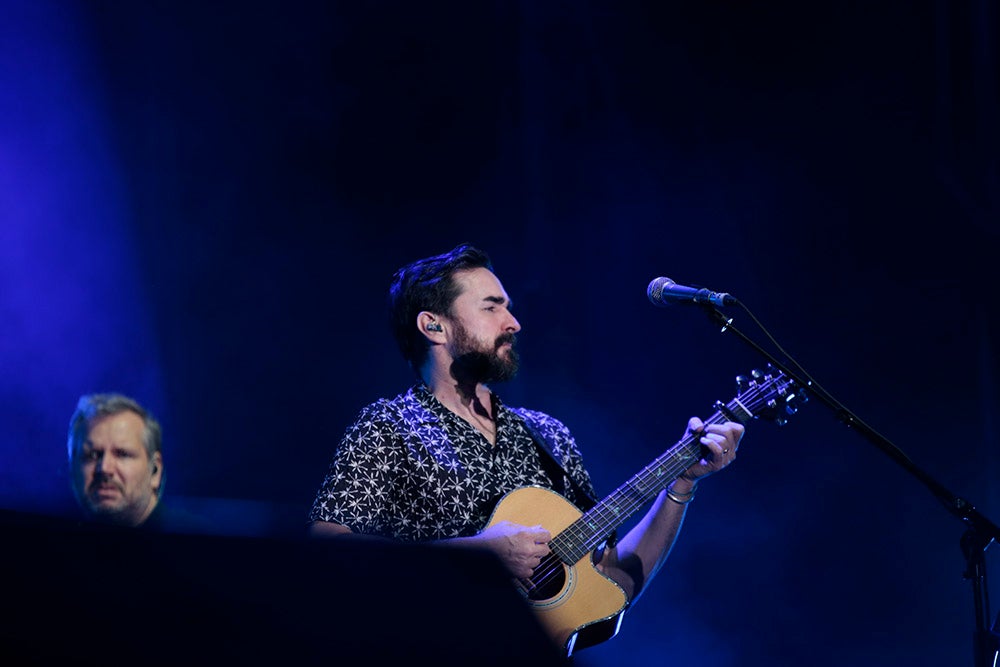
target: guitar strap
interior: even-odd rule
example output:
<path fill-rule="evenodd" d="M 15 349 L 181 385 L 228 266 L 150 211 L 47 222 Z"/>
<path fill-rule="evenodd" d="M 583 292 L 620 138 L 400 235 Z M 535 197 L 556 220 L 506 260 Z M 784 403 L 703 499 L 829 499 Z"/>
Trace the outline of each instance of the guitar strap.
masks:
<path fill-rule="evenodd" d="M 577 481 L 566 470 L 556 456 L 553 444 L 548 441 L 534 423 L 527 416 L 521 415 L 523 423 L 538 447 L 543 453 L 542 462 L 547 468 L 551 478 L 555 480 L 568 479 L 573 488 L 581 510 L 585 512 L 595 506 L 598 500 L 579 485 Z M 605 545 L 612 548 L 617 542 L 617 531 L 613 530 L 605 539 Z M 554 489 L 561 493 L 566 489 Z"/>
<path fill-rule="evenodd" d="M 569 479 L 576 497 L 583 511 L 589 510 L 597 503 L 597 499 L 583 489 L 563 466 L 556 456 L 554 447 L 531 420 L 522 415 L 522 421 L 541 451 L 544 452 L 543 465 L 548 464 L 547 468 L 550 475 L 557 484 L 563 479 Z M 566 489 L 554 489 L 563 494 Z"/>

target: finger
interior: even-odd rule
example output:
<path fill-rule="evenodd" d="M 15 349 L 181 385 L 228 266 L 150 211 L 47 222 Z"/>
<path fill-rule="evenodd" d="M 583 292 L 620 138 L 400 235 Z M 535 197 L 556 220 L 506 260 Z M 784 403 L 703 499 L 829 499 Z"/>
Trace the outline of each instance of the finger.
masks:
<path fill-rule="evenodd" d="M 712 438 L 705 437 L 703 440 L 703 445 L 711 451 L 713 460 L 723 460 L 728 452 L 722 443 Z"/>
<path fill-rule="evenodd" d="M 712 437 L 705 435 L 700 440 L 703 450 L 703 456 L 702 461 L 707 468 L 713 470 L 718 470 L 725 466 L 731 459 L 731 449 L 725 444 Z"/>
<path fill-rule="evenodd" d="M 731 451 L 735 451 L 741 439 L 744 430 L 743 426 L 735 423 L 726 423 L 732 425 L 711 425 L 706 427 L 707 435 L 712 435 L 716 442 L 722 445 L 723 449 L 727 449 Z"/>
<path fill-rule="evenodd" d="M 538 543 L 543 544 L 549 542 L 551 539 L 551 533 L 541 525 L 537 525 L 533 527 L 535 540 L 537 544 Z"/>
<path fill-rule="evenodd" d="M 725 436 L 715 433 L 705 433 L 701 435 L 700 443 L 715 452 L 720 452 L 724 449 L 728 449 L 728 443 Z"/>
<path fill-rule="evenodd" d="M 744 428 L 741 424 L 734 422 L 727 422 L 719 424 L 709 424 L 704 427 L 704 431 L 707 433 L 711 433 L 726 437 L 741 435 L 744 429 Z"/>

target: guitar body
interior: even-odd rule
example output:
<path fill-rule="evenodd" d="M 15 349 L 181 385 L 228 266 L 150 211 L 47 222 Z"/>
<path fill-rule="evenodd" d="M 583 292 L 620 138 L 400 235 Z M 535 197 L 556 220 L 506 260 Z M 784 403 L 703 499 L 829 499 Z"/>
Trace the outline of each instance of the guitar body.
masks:
<path fill-rule="evenodd" d="M 557 571 L 550 572 L 546 582 L 535 586 L 522 586 L 522 591 L 544 629 L 569 656 L 576 649 L 584 648 L 607 640 L 617 634 L 628 600 L 624 590 L 615 582 L 595 569 L 589 552 L 573 564 L 556 563 Z M 487 525 L 492 525 L 504 521 L 530 526 L 541 525 L 555 536 L 582 517 L 580 510 L 558 493 L 539 487 L 523 487 L 507 493 L 497 505 Z"/>

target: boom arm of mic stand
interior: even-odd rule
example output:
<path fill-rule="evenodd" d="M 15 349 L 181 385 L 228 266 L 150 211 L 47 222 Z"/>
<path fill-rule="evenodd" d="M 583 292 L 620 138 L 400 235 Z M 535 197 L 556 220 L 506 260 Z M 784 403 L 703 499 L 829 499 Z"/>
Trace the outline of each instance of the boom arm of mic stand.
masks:
<path fill-rule="evenodd" d="M 802 388 L 833 411 L 836 417 L 846 425 L 856 430 L 925 485 L 936 498 L 956 517 L 965 523 L 967 528 L 961 540 L 961 547 L 966 559 L 965 578 L 972 581 L 976 610 L 976 629 L 974 638 L 975 667 L 993 667 L 1000 650 L 1000 617 L 996 620 L 992 629 L 987 627 L 989 608 L 985 568 L 984 551 L 995 541 L 1000 541 L 1000 528 L 975 509 L 973 504 L 950 491 L 917 466 L 896 447 L 810 380 L 801 376 L 732 325 L 732 318 L 727 317 L 711 304 L 699 304 L 713 322 L 721 327 L 721 332 L 731 332 Z"/>

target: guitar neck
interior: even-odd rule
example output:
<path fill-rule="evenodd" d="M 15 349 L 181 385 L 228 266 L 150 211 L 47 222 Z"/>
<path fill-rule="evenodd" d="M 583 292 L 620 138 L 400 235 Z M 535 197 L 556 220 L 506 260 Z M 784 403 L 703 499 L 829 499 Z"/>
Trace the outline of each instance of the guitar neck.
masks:
<path fill-rule="evenodd" d="M 606 539 L 608 535 L 664 490 L 685 471 L 701 459 L 700 435 L 687 435 L 576 520 L 550 541 L 549 547 L 564 563 L 572 564 L 577 562 Z M 706 420 L 705 424 L 717 424 L 729 420 L 745 423 L 754 416 L 735 398 Z"/>

